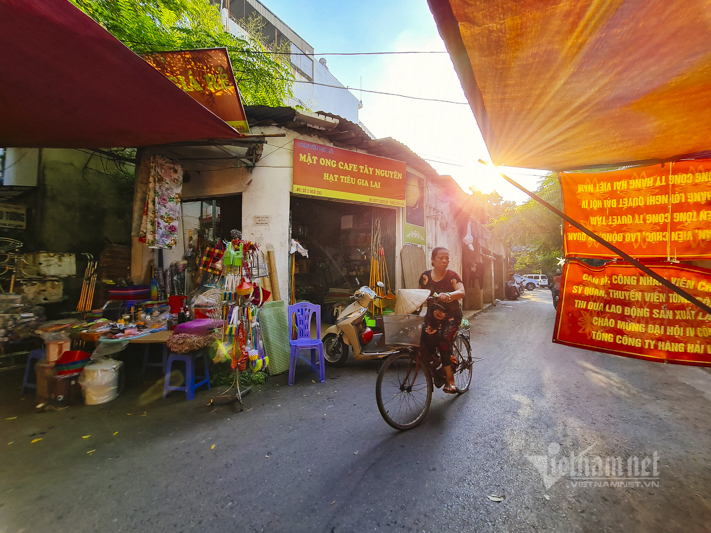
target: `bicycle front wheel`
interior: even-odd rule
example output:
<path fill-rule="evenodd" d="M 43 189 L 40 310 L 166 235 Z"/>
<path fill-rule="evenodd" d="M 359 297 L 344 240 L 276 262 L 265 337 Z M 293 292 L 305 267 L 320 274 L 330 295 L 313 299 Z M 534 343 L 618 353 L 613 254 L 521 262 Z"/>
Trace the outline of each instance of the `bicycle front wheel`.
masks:
<path fill-rule="evenodd" d="M 392 427 L 399 430 L 407 430 L 415 427 L 424 419 L 430 407 L 433 390 L 433 383 L 428 369 L 422 364 L 417 356 L 406 353 L 397 353 L 387 358 L 379 371 L 376 384 L 376 397 L 378 408 L 384 420 Z"/>
<path fill-rule="evenodd" d="M 454 372 L 454 381 L 458 393 L 464 393 L 469 389 L 472 378 L 473 368 L 473 360 L 470 345 L 466 337 L 458 334 L 454 341 L 453 350 L 453 355 L 457 362 Z"/>

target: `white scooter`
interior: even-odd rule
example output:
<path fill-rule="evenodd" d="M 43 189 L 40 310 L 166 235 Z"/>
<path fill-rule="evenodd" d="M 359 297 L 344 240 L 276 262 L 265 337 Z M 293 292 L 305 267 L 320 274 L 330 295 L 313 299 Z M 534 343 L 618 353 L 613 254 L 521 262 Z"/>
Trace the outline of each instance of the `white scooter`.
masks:
<path fill-rule="evenodd" d="M 374 333 L 365 323 L 364 319 L 369 306 L 375 300 L 381 298 L 369 286 L 362 286 L 352 297 L 355 301 L 343 310 L 339 315 L 335 324 L 327 329 L 323 339 L 325 361 L 327 365 L 339 367 L 344 365 L 349 355 L 349 345 L 353 350 L 353 355 L 355 360 L 369 360 L 383 358 L 398 352 L 400 350 L 384 345 L 383 333 Z M 377 282 L 378 287 L 384 287 L 383 282 Z"/>

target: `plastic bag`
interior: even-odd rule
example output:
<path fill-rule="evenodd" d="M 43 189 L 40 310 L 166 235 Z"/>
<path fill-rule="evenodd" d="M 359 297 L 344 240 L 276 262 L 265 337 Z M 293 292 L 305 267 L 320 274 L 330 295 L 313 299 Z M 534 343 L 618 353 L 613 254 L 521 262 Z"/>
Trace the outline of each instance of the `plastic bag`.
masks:
<path fill-rule="evenodd" d="M 119 394 L 120 378 L 120 372 L 123 362 L 107 358 L 104 358 L 99 361 L 90 363 L 85 367 L 78 380 L 83 392 L 86 405 L 92 405 L 103 404 L 116 398 Z"/>
<path fill-rule="evenodd" d="M 91 357 L 91 362 L 85 366 L 83 371 L 78 380 L 83 392 L 86 405 L 94 405 L 105 403 L 116 398 L 120 391 L 120 373 L 123 362 L 109 357 L 124 350 L 129 344 L 128 339 L 120 341 L 105 341 L 99 342 Z"/>
<path fill-rule="evenodd" d="M 96 347 L 91 356 L 92 362 L 101 362 L 109 360 L 113 361 L 110 356 L 123 351 L 129 345 L 129 340 L 101 340 Z"/>

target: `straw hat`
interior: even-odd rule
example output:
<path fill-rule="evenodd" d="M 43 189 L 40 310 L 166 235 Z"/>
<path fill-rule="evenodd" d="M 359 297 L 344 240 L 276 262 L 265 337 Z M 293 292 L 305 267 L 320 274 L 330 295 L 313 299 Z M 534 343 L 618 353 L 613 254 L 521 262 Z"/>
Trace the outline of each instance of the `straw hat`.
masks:
<path fill-rule="evenodd" d="M 413 312 L 426 302 L 427 299 L 430 295 L 430 290 L 426 289 L 402 289 L 397 292 L 397 295 L 395 310 L 395 314 L 408 314 Z"/>

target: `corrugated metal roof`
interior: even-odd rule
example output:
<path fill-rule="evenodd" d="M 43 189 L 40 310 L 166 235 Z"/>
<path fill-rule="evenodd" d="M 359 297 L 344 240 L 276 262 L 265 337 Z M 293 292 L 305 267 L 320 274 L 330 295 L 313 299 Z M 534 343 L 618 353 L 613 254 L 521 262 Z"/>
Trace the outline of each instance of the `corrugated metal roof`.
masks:
<path fill-rule="evenodd" d="M 392 138 L 372 139 L 361 126 L 337 115 L 327 112 L 305 113 L 289 107 L 246 106 L 245 110 L 251 126 L 266 126 L 271 125 L 284 127 L 300 133 L 318 136 L 341 148 L 362 150 L 370 154 L 397 160 L 404 162 L 413 169 L 429 177 L 435 177 L 439 176 L 433 167 L 404 144 Z M 323 117 L 324 121 L 323 130 L 313 124 L 306 124 L 311 117 Z M 339 123 L 333 128 L 329 119 L 336 119 Z"/>

